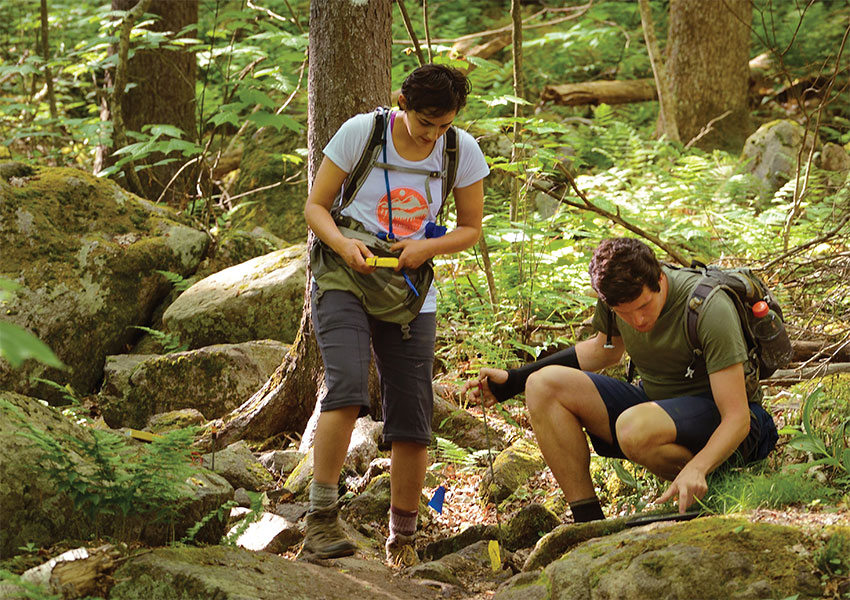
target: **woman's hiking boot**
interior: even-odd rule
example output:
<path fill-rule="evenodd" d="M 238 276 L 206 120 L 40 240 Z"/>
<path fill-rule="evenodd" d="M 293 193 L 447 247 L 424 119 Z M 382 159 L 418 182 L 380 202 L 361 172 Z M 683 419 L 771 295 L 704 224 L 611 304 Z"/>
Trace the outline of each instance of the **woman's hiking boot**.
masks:
<path fill-rule="evenodd" d="M 386 561 L 389 566 L 400 568 L 404 568 L 414 566 L 420 563 L 420 560 L 414 546 L 415 539 L 415 535 L 392 534 L 386 542 Z"/>
<path fill-rule="evenodd" d="M 337 558 L 353 555 L 358 547 L 345 534 L 338 517 L 339 505 L 335 502 L 333 505 L 323 508 L 309 511 L 307 515 L 307 525 L 305 537 L 300 554 L 307 555 L 322 559 Z"/>

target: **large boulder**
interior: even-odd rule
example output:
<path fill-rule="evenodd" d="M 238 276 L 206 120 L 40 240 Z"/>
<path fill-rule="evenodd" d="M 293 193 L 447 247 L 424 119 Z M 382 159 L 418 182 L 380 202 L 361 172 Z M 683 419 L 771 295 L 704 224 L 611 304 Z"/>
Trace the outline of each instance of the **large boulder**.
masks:
<path fill-rule="evenodd" d="M 649 598 L 709 598 L 742 599 L 799 597 L 804 598 L 821 597 L 823 591 L 810 563 L 810 554 L 816 542 L 799 529 L 724 517 L 707 517 L 684 523 L 665 522 L 625 531 L 585 542 L 541 571 L 528 572 L 517 576 L 496 594 L 495 600 L 542 598 L 554 600 L 590 600 L 594 598 L 616 598 L 620 600 L 633 600 Z"/>
<path fill-rule="evenodd" d="M 259 340 L 236 344 L 223 344 L 164 355 L 117 355 L 107 357 L 103 384 L 98 397 L 100 409 L 105 420 L 113 428 L 126 427 L 143 428 L 150 417 L 158 413 L 187 408 L 197 409 L 209 420 L 221 417 L 239 406 L 264 384 L 282 361 L 288 349 L 288 345 L 272 340 Z"/>
<path fill-rule="evenodd" d="M 216 511 L 233 496 L 233 488 L 222 478 L 214 473 L 187 465 L 185 480 L 170 478 L 168 451 L 153 454 L 154 450 L 146 447 L 128 448 L 129 441 L 116 432 L 92 430 L 75 424 L 58 411 L 35 399 L 10 392 L 0 392 L 0 446 L 4 451 L 0 463 L 0 556 L 16 554 L 25 543 L 45 548 L 68 538 L 87 539 L 92 535 L 114 536 L 120 539 L 139 539 L 151 544 L 162 544 L 175 537 L 179 539 L 195 524 Z M 141 499 L 133 495 L 133 489 L 155 486 L 165 495 L 154 513 L 139 514 Z M 213 518 L 194 536 L 197 541 L 217 542 L 224 531 L 225 521 Z M 118 475 L 127 475 L 128 479 L 119 481 Z"/>
<path fill-rule="evenodd" d="M 3 317 L 29 330 L 46 343 L 70 369 L 61 371 L 30 360 L 22 369 L 12 370 L 6 362 L 0 359 L 0 388 L 52 399 L 57 394 L 48 385 L 30 382 L 33 376 L 71 385 L 78 393 L 91 393 L 101 379 L 105 356 L 123 351 L 140 333 L 131 327 L 145 324 L 171 286 L 157 270 L 173 272 L 184 276 L 192 273 L 203 257 L 209 241 L 206 234 L 178 221 L 174 211 L 129 194 L 114 183 L 72 168 L 39 168 L 31 176 L 12 178 L 13 184 L 0 185 L 0 275 L 23 286 L 5 304 Z"/>
<path fill-rule="evenodd" d="M 109 595 L 111 600 L 166 599 L 264 600 L 321 598 L 325 600 L 345 600 L 375 598 L 390 600 L 434 598 L 434 592 L 402 578 L 392 578 L 386 568 L 373 568 L 368 562 L 355 558 L 333 560 L 333 568 L 311 564 L 305 561 L 295 561 L 267 552 L 254 552 L 240 548 L 214 546 L 201 548 L 191 547 L 158 548 L 127 561 L 114 573 L 116 583 Z"/>
<path fill-rule="evenodd" d="M 790 120 L 774 120 L 763 125 L 747 139 L 741 157 L 748 161 L 746 168 L 748 172 L 755 176 L 762 186 L 762 194 L 771 195 L 793 178 L 796 171 L 798 154 L 802 149 L 807 153 L 815 142 L 810 132 L 807 136 L 804 126 Z"/>
<path fill-rule="evenodd" d="M 196 283 L 183 293 L 168 307 L 163 316 L 165 332 L 176 333 L 182 342 L 190 348 L 198 348 L 215 344 L 236 343 L 260 339 L 273 339 L 289 343 L 293 342 L 299 326 L 306 281 L 306 244 L 299 244 L 258 257 L 216 273 Z"/>

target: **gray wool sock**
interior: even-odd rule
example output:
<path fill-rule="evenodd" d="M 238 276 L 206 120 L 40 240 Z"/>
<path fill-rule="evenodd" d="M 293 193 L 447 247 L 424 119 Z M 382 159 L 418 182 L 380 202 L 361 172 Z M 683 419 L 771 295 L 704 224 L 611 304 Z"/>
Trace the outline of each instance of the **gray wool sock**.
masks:
<path fill-rule="evenodd" d="M 310 487 L 309 495 L 310 505 L 310 511 L 325 508 L 334 504 L 338 498 L 338 489 L 336 485 L 322 484 L 312 481 Z"/>

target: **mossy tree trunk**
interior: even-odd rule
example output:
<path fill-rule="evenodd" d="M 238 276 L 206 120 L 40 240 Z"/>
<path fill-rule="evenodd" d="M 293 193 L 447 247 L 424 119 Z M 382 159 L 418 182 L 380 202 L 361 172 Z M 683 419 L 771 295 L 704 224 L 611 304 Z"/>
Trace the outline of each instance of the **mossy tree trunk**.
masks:
<path fill-rule="evenodd" d="M 311 183 L 323 156 L 322 150 L 342 123 L 355 114 L 372 110 L 377 106 L 389 104 L 391 88 L 391 0 L 370 0 L 363 4 L 349 0 L 313 0 L 310 10 L 308 104 L 308 178 Z M 311 276 L 308 264 L 307 281 L 299 331 L 289 353 L 267 383 L 254 396 L 228 416 L 219 437 L 221 446 L 243 438 L 263 440 L 281 433 L 301 433 L 313 411 L 324 374 L 322 361 L 312 326 L 309 288 Z M 308 246 L 314 242 L 314 235 L 310 231 Z"/>
<path fill-rule="evenodd" d="M 701 135 L 696 145 L 704 149 L 723 148 L 740 150 L 749 132 L 748 94 L 750 29 L 753 8 L 751 0 L 706 1 L 702 0 L 671 0 L 668 45 L 667 69 L 675 104 L 675 119 L 682 142 L 686 143 Z"/>
<path fill-rule="evenodd" d="M 127 81 L 134 85 L 120 97 L 125 130 L 141 132 L 145 125 L 158 124 L 171 125 L 182 130 L 186 141 L 197 140 L 195 89 L 197 66 L 195 53 L 178 51 L 169 48 L 137 49 L 127 65 Z M 147 11 L 160 17 L 148 28 L 159 32 L 168 31 L 176 35 L 183 28 L 198 21 L 198 0 L 153 0 Z M 156 200 L 185 161 L 179 153 L 167 157 L 157 152 L 135 163 L 137 167 L 146 164 L 153 164 L 165 158 L 177 158 L 174 162 L 137 171 L 141 188 L 138 192 L 146 198 Z M 186 194 L 191 192 L 198 172 L 187 168 L 169 187 L 164 199 L 175 205 L 181 205 Z M 131 10 L 139 0 L 112 0 L 113 10 Z M 115 159 L 106 158 L 108 164 Z"/>

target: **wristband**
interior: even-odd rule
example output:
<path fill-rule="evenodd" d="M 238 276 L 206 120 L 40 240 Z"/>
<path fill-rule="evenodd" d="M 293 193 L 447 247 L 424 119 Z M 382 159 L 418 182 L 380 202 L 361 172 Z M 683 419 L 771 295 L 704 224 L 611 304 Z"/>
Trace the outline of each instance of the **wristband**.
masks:
<path fill-rule="evenodd" d="M 500 403 L 523 392 L 528 378 L 531 374 L 547 366 L 556 365 L 580 369 L 576 351 L 573 345 L 544 358 L 517 368 L 507 370 L 508 378 L 505 383 L 496 383 L 487 378 L 487 384 L 491 392 Z"/>

